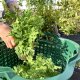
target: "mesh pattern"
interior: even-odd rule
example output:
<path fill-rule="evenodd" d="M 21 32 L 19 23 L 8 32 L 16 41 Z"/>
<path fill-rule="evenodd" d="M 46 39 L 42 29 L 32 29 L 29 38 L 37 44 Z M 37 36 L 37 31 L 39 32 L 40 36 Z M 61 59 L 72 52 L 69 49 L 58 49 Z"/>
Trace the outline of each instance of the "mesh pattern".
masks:
<path fill-rule="evenodd" d="M 19 60 L 14 50 L 12 49 L 8 49 L 4 43 L 2 42 L 0 42 L 0 66 L 4 66 L 13 67 L 15 65 L 19 64 L 19 63 L 23 61 Z"/>
<path fill-rule="evenodd" d="M 77 51 L 77 48 L 75 47 L 73 42 L 68 40 L 62 41 L 59 39 L 59 37 L 49 33 L 46 34 L 43 36 L 38 38 L 36 41 L 37 46 L 35 46 L 35 51 L 34 60 L 36 57 L 37 53 L 42 53 L 47 57 L 51 57 L 54 63 L 54 64 L 64 67 L 66 66 L 66 61 L 69 62 L 70 58 L 72 62 L 72 58 L 74 61 L 74 57 L 70 55 L 74 55 L 75 48 Z M 0 43 L 0 66 L 6 66 L 13 67 L 13 66 L 21 63 L 22 65 L 22 61 L 18 59 L 17 55 L 16 54 L 13 49 L 10 49 L 6 48 L 5 44 L 1 42 Z M 75 55 L 77 52 L 76 50 L 76 52 Z"/>
<path fill-rule="evenodd" d="M 52 34 L 46 34 L 46 35 L 44 35 L 43 37 L 40 37 L 39 39 L 37 39 L 37 41 L 38 43 L 37 43 L 37 46 L 35 47 L 35 55 L 37 55 L 39 53 L 41 54 L 41 53 L 44 54 L 46 57 L 51 57 L 54 64 L 58 66 L 59 65 L 59 66 L 65 67 L 66 66 L 66 61 L 62 53 L 65 51 L 65 52 L 68 52 L 66 51 L 67 48 L 66 45 L 63 46 L 62 42 L 61 41 L 58 36 Z M 35 58 L 37 57 L 35 56 Z M 64 46 L 65 46 L 65 47 Z"/>

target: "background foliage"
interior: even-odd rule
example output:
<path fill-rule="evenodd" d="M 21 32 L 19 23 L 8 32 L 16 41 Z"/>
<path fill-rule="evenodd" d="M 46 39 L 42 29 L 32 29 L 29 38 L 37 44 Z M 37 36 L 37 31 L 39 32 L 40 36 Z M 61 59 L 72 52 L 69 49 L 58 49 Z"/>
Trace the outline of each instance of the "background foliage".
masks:
<path fill-rule="evenodd" d="M 64 33 L 69 34 L 74 34 L 80 32 L 80 0 L 60 0 L 62 1 L 57 4 L 62 7 L 61 8 L 60 10 L 59 8 L 60 13 L 59 11 L 60 16 L 59 14 L 58 24 L 60 27 L 60 28 Z"/>

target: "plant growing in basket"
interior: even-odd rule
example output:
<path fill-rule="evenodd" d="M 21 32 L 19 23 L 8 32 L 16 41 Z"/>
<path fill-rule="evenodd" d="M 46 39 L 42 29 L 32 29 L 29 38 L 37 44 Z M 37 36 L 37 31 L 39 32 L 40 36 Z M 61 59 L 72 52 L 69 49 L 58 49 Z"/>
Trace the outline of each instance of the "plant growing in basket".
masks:
<path fill-rule="evenodd" d="M 14 15 L 16 16 L 16 20 L 12 20 L 12 29 L 11 34 L 15 39 L 16 44 L 17 44 L 15 48 L 15 51 L 19 58 L 23 60 L 23 64 L 21 65 L 17 65 L 19 66 L 14 67 L 15 72 L 19 75 L 25 78 L 34 79 L 38 78 L 42 79 L 48 77 L 54 76 L 60 73 L 62 69 L 62 66 L 65 66 L 65 62 L 66 62 L 64 58 L 62 53 L 65 51 L 66 51 L 66 47 L 64 47 L 64 44 L 63 46 L 60 40 L 59 40 L 57 36 L 53 35 L 53 30 L 51 29 L 55 24 L 55 17 L 52 15 L 56 12 L 53 12 L 52 7 L 52 2 L 51 0 L 47 1 L 47 3 L 46 4 L 46 0 L 42 1 L 35 1 L 37 2 L 33 1 L 32 2 L 32 3 L 29 3 L 31 7 L 32 6 L 34 5 L 35 7 L 34 9 L 30 9 L 23 11 L 24 12 L 20 14 L 22 15 Z M 39 43 L 42 43 L 39 41 L 43 41 L 44 40 L 44 41 L 44 46 L 47 47 L 47 45 L 45 45 L 45 44 L 48 44 L 49 49 L 46 50 L 47 49 L 45 48 L 44 52 L 45 51 L 43 55 L 43 52 L 38 52 L 35 50 L 39 48 Z M 51 37 L 50 35 L 46 35 L 42 34 L 45 32 L 49 32 L 51 33 Z M 48 10 L 50 13 L 49 15 Z M 39 5 L 39 6 L 36 5 L 40 4 Z M 45 43 L 46 41 L 48 43 Z M 43 47 L 40 48 L 43 49 Z M 51 50 L 52 52 L 49 51 Z M 31 0 L 29 1 L 31 2 Z M 47 14 L 46 12 L 47 10 Z M 45 54 L 46 51 L 46 55 Z M 49 9 L 48 8 L 49 6 Z M 48 53 L 47 51 L 48 50 Z M 57 52 L 58 51 L 60 52 Z"/>
<path fill-rule="evenodd" d="M 62 68 L 63 67 L 61 66 L 66 64 L 62 64 L 66 61 L 65 60 L 63 56 L 62 55 L 64 49 L 66 49 L 62 45 L 60 41 L 57 36 L 52 35 L 52 37 L 45 36 L 45 40 L 43 36 L 45 35 L 42 33 L 42 29 L 45 21 L 44 22 L 44 18 L 38 14 L 35 14 L 37 13 L 32 11 L 34 10 L 25 10 L 27 11 L 23 11 L 22 15 L 18 17 L 18 15 L 15 22 L 13 23 L 12 24 L 12 28 L 13 26 L 11 34 L 15 39 L 17 46 L 16 44 L 15 50 L 19 58 L 23 60 L 23 64 L 21 65 L 16 66 L 18 67 L 14 67 L 15 72 L 19 75 L 25 78 L 34 79 L 38 78 L 42 79 L 48 77 L 54 76 L 60 73 Z M 36 48 L 38 48 L 38 43 L 39 45 L 37 38 L 39 39 L 40 37 L 40 39 L 45 41 L 48 40 L 48 42 L 52 42 L 49 45 L 49 50 L 52 45 L 53 49 L 52 52 L 47 52 L 45 56 L 42 52 L 36 52 L 38 54 L 35 54 L 35 47 Z M 57 54 L 56 50 L 59 50 L 60 52 L 60 53 L 58 52 Z M 61 63 L 61 61 L 65 61 L 64 62 Z M 55 58 L 56 55 L 56 60 Z M 39 38 L 38 37 L 39 35 Z M 58 63 L 55 63 L 56 62 Z"/>
<path fill-rule="evenodd" d="M 43 29 L 44 20 L 43 18 L 31 10 L 26 10 L 28 11 L 24 11 L 22 15 L 22 16 L 17 17 L 16 21 L 11 25 L 13 26 L 11 34 L 15 39 L 17 46 L 16 45 L 15 50 L 20 59 L 24 60 L 23 64 L 21 65 L 16 66 L 18 67 L 14 67 L 15 72 L 21 76 L 25 78 L 35 79 L 38 78 L 42 78 L 40 79 L 47 77 L 53 76 L 59 74 L 62 68 L 62 67 L 58 65 L 58 66 L 54 64 L 50 55 L 52 54 L 49 54 L 49 57 L 42 54 L 38 54 L 37 52 L 37 55 L 34 54 L 34 48 L 38 46 L 36 45 L 39 43 L 35 42 L 35 41 L 37 37 L 37 35 L 40 35 L 41 33 L 42 27 Z M 53 46 L 54 48 L 55 43 Z M 36 56 L 36 57 L 35 59 L 34 56 Z M 55 42 L 57 42 L 56 40 Z M 50 74 L 47 74 L 48 73 Z"/>

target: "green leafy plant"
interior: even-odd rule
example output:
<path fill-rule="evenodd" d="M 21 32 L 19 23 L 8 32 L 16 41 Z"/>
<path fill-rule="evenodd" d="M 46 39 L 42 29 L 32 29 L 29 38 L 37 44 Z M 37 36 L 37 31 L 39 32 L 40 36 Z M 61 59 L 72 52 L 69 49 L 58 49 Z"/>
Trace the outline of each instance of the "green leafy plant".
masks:
<path fill-rule="evenodd" d="M 52 32 L 55 34 L 56 21 L 55 23 L 56 19 L 55 21 L 56 17 L 59 17 L 55 14 L 59 12 L 53 8 L 54 3 L 53 0 L 26 0 L 28 4 L 26 5 L 29 5 L 29 9 L 31 7 L 36 13 L 37 14 L 41 15 L 45 22 L 44 23 L 42 31 L 45 32 L 47 31 Z"/>
<path fill-rule="evenodd" d="M 15 68 L 16 73 L 25 78 L 29 78 L 33 79 L 34 77 L 34 79 L 39 78 L 45 78 L 45 77 L 57 75 L 60 71 L 57 71 L 57 69 L 61 69 L 61 67 L 55 65 L 52 61 L 50 57 L 48 58 L 43 55 L 44 54 L 40 55 L 36 55 L 36 59 L 35 59 L 32 57 L 36 54 L 34 54 L 34 50 L 35 46 L 36 46 L 38 45 L 34 43 L 36 43 L 35 41 L 37 37 L 37 35 L 41 34 L 42 28 L 44 23 L 44 19 L 38 14 L 37 15 L 34 11 L 33 13 L 33 10 L 27 10 L 23 12 L 22 15 L 18 17 L 18 15 L 15 22 L 13 23 L 12 24 L 13 29 L 12 27 L 11 35 L 15 38 L 15 39 L 17 46 L 16 45 L 15 50 L 20 59 L 25 60 L 23 61 L 27 64 L 25 65 L 23 65 L 23 64 L 16 67 Z M 49 74 L 46 73 L 49 72 Z"/>
<path fill-rule="evenodd" d="M 35 43 L 34 45 L 35 39 L 36 39 L 38 34 L 40 34 L 42 27 L 42 26 L 44 22 L 44 21 L 41 16 L 37 15 L 34 15 L 36 14 L 31 12 L 33 11 L 27 10 L 29 11 L 24 11 L 22 15 L 22 16 L 17 17 L 16 21 L 11 25 L 13 26 L 11 34 L 15 39 L 17 46 L 15 48 L 17 54 L 20 55 L 24 54 L 27 55 L 27 59 L 29 54 L 30 55 L 33 56 L 34 54 L 34 49 L 33 51 L 34 47 Z"/>
<path fill-rule="evenodd" d="M 51 77 L 56 75 L 60 73 L 61 67 L 57 66 L 56 67 L 54 63 L 53 63 L 51 58 L 47 58 L 42 55 L 43 54 L 39 54 L 36 56 L 36 60 L 33 60 L 31 56 L 27 62 L 26 61 L 24 65 L 18 65 L 16 69 L 16 67 L 14 67 L 15 72 L 19 75 L 25 78 L 32 80 L 38 79 L 40 79 L 38 78 L 43 79 L 47 77 Z"/>
<path fill-rule="evenodd" d="M 56 24 L 58 21 L 59 16 L 56 15 L 56 13 L 59 14 L 59 11 L 57 10 L 53 10 L 53 1 L 51 0 L 34 0 L 36 1 L 32 0 L 27 0 L 28 2 L 28 6 L 30 6 L 30 7 L 34 6 L 34 8 L 29 8 L 29 9 L 24 11 L 19 15 L 18 13 L 14 14 L 16 16 L 13 18 L 11 18 L 12 15 L 7 14 L 7 16 L 5 16 L 6 20 L 12 19 L 11 20 L 11 22 L 8 22 L 11 24 L 12 28 L 11 34 L 9 35 L 11 35 L 15 38 L 16 48 L 15 46 L 15 51 L 20 59 L 24 60 L 22 65 L 18 65 L 18 66 L 14 68 L 16 73 L 25 78 L 35 79 L 38 78 L 43 78 L 58 75 L 60 71 L 58 70 L 61 70 L 61 66 L 62 66 L 64 62 L 63 60 L 64 60 L 64 58 L 62 54 L 61 53 L 63 53 L 63 45 L 62 47 L 61 42 L 59 45 L 60 40 L 57 38 L 53 36 L 54 37 L 46 36 L 45 36 L 43 37 L 41 34 L 41 39 L 45 39 L 43 38 L 45 37 L 46 37 L 45 42 L 48 38 L 48 42 L 50 39 L 50 41 L 52 40 L 51 44 L 49 44 L 54 46 L 52 46 L 53 48 L 53 52 L 51 52 L 49 57 L 47 55 L 47 57 L 42 54 L 42 55 L 40 54 L 35 55 L 34 51 L 34 48 L 39 45 L 37 45 L 35 39 L 36 41 L 37 36 L 39 36 L 40 37 L 39 35 L 44 32 L 51 32 L 52 35 L 53 33 L 53 29 L 55 25 L 56 27 Z M 52 62 L 51 55 L 53 55 L 53 60 Z M 36 57 L 34 60 L 34 54 Z M 59 49 L 60 53 L 58 52 L 57 52 Z M 57 63 L 55 64 L 54 62 L 56 61 Z M 63 62 L 62 64 L 61 62 L 62 60 Z M 9 19 L 6 18 L 9 17 Z M 55 65 L 57 64 L 58 66 Z M 57 16 L 57 20 L 56 18 Z M 56 54 L 56 58 L 55 56 Z M 47 53 L 48 55 L 48 52 Z M 47 74 L 48 73 L 50 74 Z"/>
<path fill-rule="evenodd" d="M 58 25 L 59 25 L 61 30 L 66 34 L 74 34 L 79 32 L 80 30 L 79 26 L 80 28 L 79 24 L 80 26 L 80 1 L 78 0 L 62 0 L 59 4 L 58 2 L 59 7 L 60 5 L 61 7 L 59 14 L 60 15 L 58 19 Z"/>

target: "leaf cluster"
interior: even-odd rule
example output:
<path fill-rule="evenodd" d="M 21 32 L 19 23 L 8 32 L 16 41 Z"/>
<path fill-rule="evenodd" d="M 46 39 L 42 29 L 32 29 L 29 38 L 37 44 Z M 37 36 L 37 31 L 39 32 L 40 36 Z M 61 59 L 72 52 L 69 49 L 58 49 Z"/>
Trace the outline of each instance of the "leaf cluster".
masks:
<path fill-rule="evenodd" d="M 63 0 L 59 3 L 58 4 L 60 7 L 61 5 L 60 13 L 59 11 L 60 16 L 59 17 L 58 24 L 60 27 L 60 28 L 64 33 L 69 34 L 73 34 L 79 32 L 80 28 L 79 29 L 80 25 L 79 27 L 80 23 L 80 0 Z"/>
<path fill-rule="evenodd" d="M 15 22 L 13 23 L 12 24 L 12 28 L 13 26 L 11 33 L 11 34 L 15 39 L 17 46 L 15 48 L 17 54 L 20 55 L 20 54 L 33 55 L 32 53 L 35 51 L 33 50 L 34 48 L 35 43 L 34 45 L 35 39 L 36 39 L 38 34 L 40 34 L 42 27 L 42 26 L 44 22 L 44 21 L 41 16 L 37 15 L 34 15 L 36 14 L 31 12 L 33 11 L 28 10 L 26 11 L 24 11 L 22 15 L 18 17 L 17 18 Z"/>
<path fill-rule="evenodd" d="M 26 65 L 19 65 L 16 67 L 14 67 L 15 72 L 19 75 L 27 79 L 35 80 L 36 79 L 43 79 L 47 77 L 51 77 L 56 75 L 59 74 L 61 67 L 53 65 L 55 64 L 53 63 L 51 58 L 47 58 L 42 55 L 43 54 L 38 54 L 36 60 L 32 60 L 31 57 L 29 61 L 24 64 Z"/>

